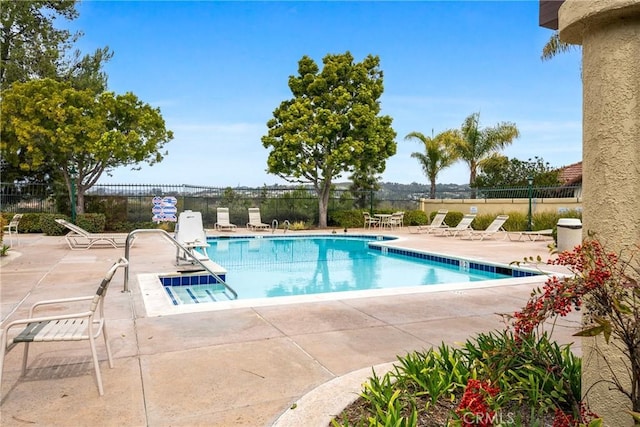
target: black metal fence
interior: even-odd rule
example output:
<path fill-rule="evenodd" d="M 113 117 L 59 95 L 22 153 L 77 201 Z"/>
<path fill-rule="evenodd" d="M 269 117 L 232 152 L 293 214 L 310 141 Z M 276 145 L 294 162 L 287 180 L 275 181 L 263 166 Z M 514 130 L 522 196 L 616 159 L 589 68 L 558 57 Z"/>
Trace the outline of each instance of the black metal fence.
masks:
<path fill-rule="evenodd" d="M 148 222 L 152 220 L 153 199 L 157 197 L 176 197 L 178 212 L 188 209 L 201 212 L 205 227 L 213 227 L 216 220 L 216 208 L 229 207 L 230 222 L 243 227 L 248 220 L 247 207 L 259 207 L 264 221 L 282 221 L 317 223 L 318 215 L 317 196 L 312 189 L 304 187 L 273 186 L 258 188 L 243 187 L 227 188 L 184 185 L 97 184 L 85 194 L 85 213 L 105 213 L 109 225 L 130 222 Z M 420 199 L 428 198 L 428 186 L 411 185 L 411 190 L 404 191 L 383 186 L 382 190 L 357 192 L 342 188 L 332 190 L 328 209 L 330 216 L 335 211 L 362 209 L 379 211 L 410 210 L 418 209 Z M 40 212 L 70 214 L 69 196 L 65 188 L 42 184 L 0 183 L 0 211 L 13 213 Z M 515 188 L 475 189 L 477 199 L 514 198 L 546 198 L 579 197 L 580 187 L 519 187 Z M 473 190 L 466 188 L 454 191 L 448 190 L 439 191 L 435 196 L 439 199 L 470 199 Z"/>

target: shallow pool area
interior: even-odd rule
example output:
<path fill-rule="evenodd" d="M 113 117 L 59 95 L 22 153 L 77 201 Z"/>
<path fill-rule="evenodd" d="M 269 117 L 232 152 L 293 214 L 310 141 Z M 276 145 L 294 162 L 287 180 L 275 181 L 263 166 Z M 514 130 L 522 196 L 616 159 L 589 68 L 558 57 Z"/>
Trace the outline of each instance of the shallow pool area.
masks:
<path fill-rule="evenodd" d="M 230 301 L 222 295 L 223 288 L 204 273 L 190 277 L 160 276 L 140 278 L 141 286 L 158 288 L 164 291 L 154 297 L 157 303 L 163 300 L 180 312 L 238 306 L 279 304 L 290 301 L 349 298 L 370 295 L 389 295 L 400 292 L 421 292 L 448 289 L 494 286 L 498 283 L 504 284 L 539 274 L 538 271 L 478 261 L 436 253 L 390 246 L 394 239 L 388 236 L 350 235 L 260 236 L 238 236 L 210 239 L 207 253 L 211 259 L 227 270 L 223 280 L 238 293 L 238 300 Z"/>

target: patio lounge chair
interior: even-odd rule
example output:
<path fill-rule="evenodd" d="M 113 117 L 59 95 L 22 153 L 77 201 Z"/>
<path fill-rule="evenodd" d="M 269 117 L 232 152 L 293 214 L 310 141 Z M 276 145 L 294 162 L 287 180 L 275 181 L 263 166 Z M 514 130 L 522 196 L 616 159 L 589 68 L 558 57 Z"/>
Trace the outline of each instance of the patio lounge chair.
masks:
<path fill-rule="evenodd" d="M 424 231 L 428 234 L 433 231 L 440 229 L 441 230 L 448 227 L 444 220 L 448 212 L 449 211 L 445 209 L 440 209 L 436 214 L 430 224 L 426 225 L 417 226 L 417 233 Z M 410 226 L 409 228 L 410 232 L 413 232 Z"/>
<path fill-rule="evenodd" d="M 15 214 L 12 218 L 9 223 L 3 227 L 4 231 L 5 232 L 9 235 L 10 245 L 13 246 L 13 241 L 12 243 L 13 235 L 14 234 L 16 234 L 16 240 L 17 238 L 18 230 L 18 226 L 23 214 Z M 19 245 L 19 241 L 17 239 L 18 243 Z"/>
<path fill-rule="evenodd" d="M 223 231 L 225 230 L 236 231 L 236 225 L 231 223 L 229 217 L 229 209 L 225 207 L 218 207 L 217 210 L 217 221 L 214 225 L 216 230 Z"/>
<path fill-rule="evenodd" d="M 507 236 L 507 231 L 503 228 L 504 223 L 508 220 L 509 216 L 507 215 L 498 215 L 488 227 L 484 230 L 470 230 L 468 234 L 469 238 L 472 240 L 477 236 L 479 236 L 481 241 L 485 238 L 491 237 L 495 234 L 501 232 L 505 233 L 504 238 L 505 240 Z"/>
<path fill-rule="evenodd" d="M 476 214 L 465 214 L 462 219 L 455 227 L 449 227 L 436 229 L 439 231 L 438 235 L 443 236 L 451 236 L 456 237 L 459 233 L 463 233 L 472 230 L 471 224 L 475 218 Z"/>
<path fill-rule="evenodd" d="M 28 352 L 30 343 L 41 342 L 52 342 L 88 340 L 90 344 L 97 385 L 100 396 L 104 394 L 95 341 L 102 334 L 104 339 L 109 366 L 113 369 L 113 361 L 106 328 L 106 321 L 104 317 L 104 301 L 108 287 L 117 269 L 128 264 L 126 258 L 121 258 L 109 268 L 102 280 L 95 295 L 40 301 L 32 305 L 29 311 L 29 317 L 25 319 L 13 320 L 2 327 L 1 343 L 2 351 L 0 358 L 0 382 L 2 377 L 3 364 L 5 355 L 19 343 L 25 343 L 22 364 L 22 376 L 26 371 Z M 77 302 L 90 302 L 89 306 L 84 310 L 77 312 L 70 312 L 60 313 L 60 307 L 77 305 Z M 36 309 L 49 305 L 53 314 L 49 316 L 34 316 Z M 19 327 L 23 329 L 15 335 L 12 330 Z M 8 338 L 11 332 L 12 338 Z"/>
<path fill-rule="evenodd" d="M 191 262 L 193 261 L 193 256 L 199 256 L 199 252 L 194 250 L 199 249 L 202 253 L 206 253 L 206 247 L 208 247 L 206 233 L 203 226 L 201 213 L 189 210 L 185 210 L 179 214 L 178 220 L 175 231 L 174 239 L 188 250 L 192 256 L 185 254 L 183 250 L 178 247 L 176 255 L 176 264 L 179 264 L 180 260 Z"/>
<path fill-rule="evenodd" d="M 545 230 L 529 231 L 522 231 L 518 232 L 508 233 L 507 234 L 510 240 L 515 240 L 521 241 L 524 237 L 528 237 L 529 240 L 534 242 L 545 237 L 553 237 L 553 229 L 543 229 Z M 512 235 L 512 234 L 518 236 L 517 240 Z"/>
<path fill-rule="evenodd" d="M 255 231 L 265 231 L 270 229 L 271 227 L 270 225 L 262 222 L 261 219 L 260 208 L 248 208 L 249 220 L 246 226 L 249 229 Z"/>
<path fill-rule="evenodd" d="M 123 234 L 95 233 L 91 233 L 80 227 L 63 219 L 55 219 L 55 221 L 70 230 L 65 236 L 65 238 L 71 250 L 86 250 L 94 247 L 103 247 L 124 248 L 126 243 L 127 235 Z"/>

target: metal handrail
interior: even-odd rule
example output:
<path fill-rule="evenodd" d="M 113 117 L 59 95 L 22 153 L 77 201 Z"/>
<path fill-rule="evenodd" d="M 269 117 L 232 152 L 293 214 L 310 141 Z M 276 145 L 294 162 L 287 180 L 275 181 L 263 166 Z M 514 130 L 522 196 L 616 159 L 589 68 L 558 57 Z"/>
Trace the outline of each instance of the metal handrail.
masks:
<path fill-rule="evenodd" d="M 200 265 L 203 269 L 213 276 L 217 281 L 233 294 L 233 298 L 228 299 L 237 299 L 238 295 L 236 291 L 232 288 L 219 276 L 209 268 L 187 248 L 172 237 L 169 233 L 164 230 L 158 229 L 137 229 L 130 232 L 127 236 L 125 244 L 125 259 L 129 261 L 130 246 L 136 234 L 143 233 L 149 234 L 150 233 L 160 234 L 184 252 L 184 254 Z M 123 292 L 129 292 L 129 270 L 130 262 L 125 266 L 124 277 L 124 285 Z"/>

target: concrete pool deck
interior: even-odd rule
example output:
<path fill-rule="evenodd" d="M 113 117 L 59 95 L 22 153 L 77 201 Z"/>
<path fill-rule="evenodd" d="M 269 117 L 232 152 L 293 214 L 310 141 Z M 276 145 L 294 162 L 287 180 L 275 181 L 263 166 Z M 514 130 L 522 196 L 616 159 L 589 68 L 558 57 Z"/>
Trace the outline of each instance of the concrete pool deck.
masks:
<path fill-rule="evenodd" d="M 397 356 L 445 343 L 460 343 L 476 333 L 504 327 L 497 313 L 511 313 L 523 306 L 533 287 L 531 283 L 506 286 L 307 302 L 148 317 L 136 275 L 174 270 L 175 248 L 157 235 L 139 235 L 130 253 L 130 292 L 123 292 L 123 272 L 116 273 L 106 300 L 106 313 L 115 368 L 109 370 L 103 343 L 98 341 L 105 396 L 98 396 L 88 343 L 48 343 L 31 345 L 26 376 L 20 377 L 22 344 L 6 355 L 0 394 L 0 426 L 46 425 L 51 426 L 306 426 L 325 425 L 338 406 L 354 398 L 373 366 L 395 361 Z M 21 234 L 9 257 L 0 258 L 0 313 L 3 321 L 26 317 L 30 305 L 37 300 L 93 294 L 108 266 L 125 252 L 121 249 L 69 250 L 63 237 Z M 394 245 L 501 263 L 521 260 L 526 256 L 548 258 L 547 241 L 511 241 L 498 238 L 481 241 L 409 233 L 406 228 L 374 234 L 392 234 L 402 237 Z M 575 352 L 580 352 L 579 341 L 570 336 L 579 324 L 579 317 L 572 315 L 555 328 L 554 335 L 559 342 L 575 342 Z M 258 234 L 240 229 L 232 234 Z M 369 233 L 361 228 L 348 233 Z"/>

